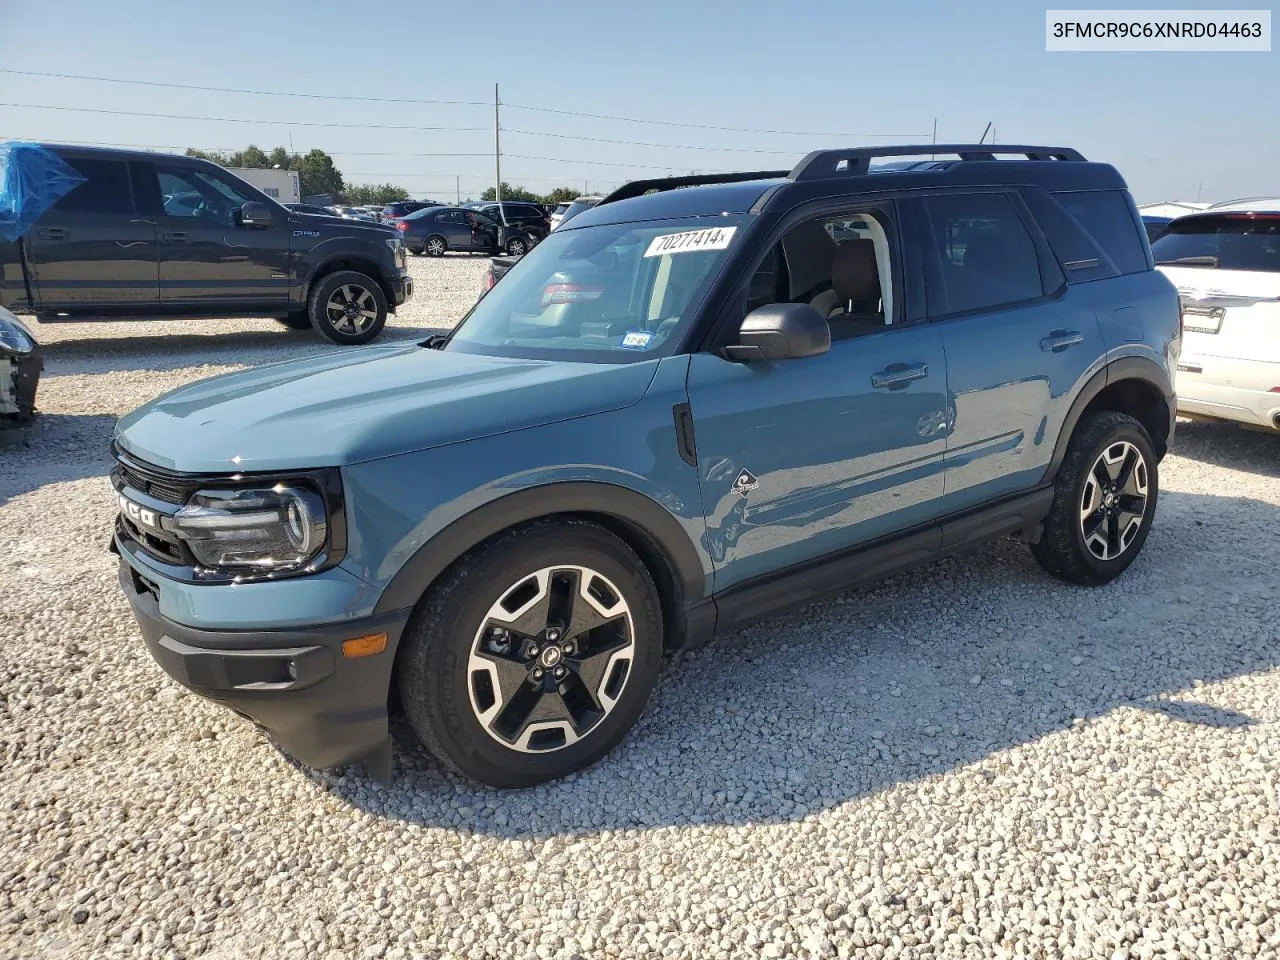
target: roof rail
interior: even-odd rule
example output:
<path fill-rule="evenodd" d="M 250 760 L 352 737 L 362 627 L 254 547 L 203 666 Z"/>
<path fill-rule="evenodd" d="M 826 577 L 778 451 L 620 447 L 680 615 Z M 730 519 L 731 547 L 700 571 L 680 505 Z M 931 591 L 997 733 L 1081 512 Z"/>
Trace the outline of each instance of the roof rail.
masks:
<path fill-rule="evenodd" d="M 650 191 L 661 192 L 682 187 L 780 178 L 788 176 L 787 170 L 776 170 L 714 174 L 700 174 L 684 176 L 631 181 L 603 198 L 596 206 L 644 195 Z"/>
<path fill-rule="evenodd" d="M 877 157 L 894 157 L 956 155 L 962 160 L 995 160 L 997 154 L 1020 154 L 1031 160 L 1054 160 L 1084 162 L 1085 158 L 1076 149 L 1060 147 L 993 144 L 922 144 L 916 145 L 866 147 L 813 151 L 801 160 L 787 175 L 793 181 L 820 179 L 850 174 L 864 174 L 869 171 L 871 159 Z"/>

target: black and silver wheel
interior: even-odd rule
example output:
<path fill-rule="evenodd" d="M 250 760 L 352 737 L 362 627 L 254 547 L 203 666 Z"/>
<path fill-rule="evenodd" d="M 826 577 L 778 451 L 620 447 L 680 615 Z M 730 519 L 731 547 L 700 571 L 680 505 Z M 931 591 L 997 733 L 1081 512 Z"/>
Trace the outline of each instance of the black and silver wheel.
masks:
<path fill-rule="evenodd" d="M 434 235 L 424 240 L 423 251 L 427 256 L 434 257 L 442 257 L 448 248 L 444 237 Z"/>
<path fill-rule="evenodd" d="M 1158 497 L 1158 465 L 1149 436 L 1139 422 L 1126 414 L 1101 411 L 1078 424 L 1058 474 L 1055 495 L 1041 541 L 1032 548 L 1037 559 L 1046 570 L 1069 581 L 1088 585 L 1104 583 L 1119 575 L 1135 559 L 1148 535 Z"/>
<path fill-rule="evenodd" d="M 333 342 L 345 345 L 356 345 L 370 342 L 380 333 L 386 323 L 389 307 L 387 299 L 379 284 L 367 275 L 353 271 L 340 271 L 322 278 L 312 289 L 309 305 L 311 323 L 317 331 Z"/>
<path fill-rule="evenodd" d="M 528 243 L 524 238 L 518 237 L 512 237 L 507 244 L 507 253 L 512 256 L 522 256 L 528 251 Z"/>
<path fill-rule="evenodd" d="M 459 772 L 495 787 L 527 786 L 566 775 L 599 760 L 621 740 L 641 714 L 657 675 L 662 645 L 662 621 L 656 589 L 642 562 L 627 546 L 605 530 L 583 521 L 545 521 L 501 535 L 459 562 L 424 599 L 407 629 L 397 670 L 402 700 L 414 731 L 436 757 Z"/>

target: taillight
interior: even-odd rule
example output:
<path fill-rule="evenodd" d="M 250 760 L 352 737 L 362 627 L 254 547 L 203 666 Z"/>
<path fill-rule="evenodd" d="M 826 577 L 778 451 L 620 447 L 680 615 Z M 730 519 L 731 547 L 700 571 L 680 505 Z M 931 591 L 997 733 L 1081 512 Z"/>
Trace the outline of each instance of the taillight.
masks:
<path fill-rule="evenodd" d="M 484 277 L 484 290 L 487 291 L 495 285 L 496 281 L 492 265 L 486 271 Z"/>
<path fill-rule="evenodd" d="M 403 220 L 396 220 L 395 225 L 396 229 L 403 233 L 407 233 L 409 230 L 409 226 L 407 222 Z"/>
<path fill-rule="evenodd" d="M 540 302 L 543 307 L 554 304 L 562 304 L 582 302 L 589 302 L 599 299 L 604 291 L 604 287 L 594 286 L 586 286 L 564 283 L 546 285 Z"/>

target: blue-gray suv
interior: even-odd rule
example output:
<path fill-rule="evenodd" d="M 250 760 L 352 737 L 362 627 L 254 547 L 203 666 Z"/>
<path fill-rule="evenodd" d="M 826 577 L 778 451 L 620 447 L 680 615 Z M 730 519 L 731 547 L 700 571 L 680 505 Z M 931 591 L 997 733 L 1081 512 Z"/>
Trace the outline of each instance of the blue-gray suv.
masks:
<path fill-rule="evenodd" d="M 325 767 L 363 761 L 374 776 L 390 777 L 389 703 L 401 703 L 414 732 L 441 763 L 495 787 L 527 786 L 584 768 L 613 749 L 642 714 L 665 653 L 992 537 L 1019 537 L 1047 571 L 1075 584 L 1100 584 L 1119 576 L 1141 551 L 1157 507 L 1159 463 L 1171 441 L 1181 321 L 1177 292 L 1154 268 L 1141 220 L 1118 172 L 1057 147 L 951 145 L 815 151 L 791 170 L 633 182 L 551 234 L 514 266 L 447 337 L 275 364 L 183 386 L 120 420 L 114 443 L 121 581 L 152 656 L 179 682 L 257 722 L 302 763 Z"/>

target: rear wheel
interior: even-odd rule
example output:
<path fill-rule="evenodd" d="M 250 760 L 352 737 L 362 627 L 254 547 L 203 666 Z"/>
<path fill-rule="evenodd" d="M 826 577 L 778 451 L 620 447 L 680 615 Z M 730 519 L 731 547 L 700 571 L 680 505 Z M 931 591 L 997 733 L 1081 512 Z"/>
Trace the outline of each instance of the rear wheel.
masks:
<path fill-rule="evenodd" d="M 1040 542 L 1031 547 L 1038 562 L 1050 573 L 1076 584 L 1091 585 L 1106 583 L 1120 575 L 1140 553 L 1154 517 L 1158 494 L 1158 463 L 1149 435 L 1139 422 L 1126 414 L 1106 411 L 1094 414 L 1078 424 L 1055 482 L 1055 495 Z"/>
<path fill-rule="evenodd" d="M 332 342 L 344 345 L 356 345 L 368 343 L 378 336 L 385 325 L 389 309 L 388 301 L 379 284 L 367 275 L 354 271 L 339 271 L 324 277 L 313 286 L 309 302 L 310 321 L 316 330 Z"/>
<path fill-rule="evenodd" d="M 447 243 L 443 237 L 434 235 L 424 240 L 423 251 L 427 256 L 435 257 L 439 257 L 443 256 L 447 249 Z"/>
<path fill-rule="evenodd" d="M 502 534 L 458 562 L 424 597 L 407 629 L 397 670 L 399 689 L 408 719 L 424 746 L 443 763 L 466 776 L 495 787 L 524 787 L 564 776 L 596 762 L 620 742 L 641 715 L 657 676 L 662 648 L 662 620 L 656 588 L 644 565 L 629 547 L 601 528 L 581 520 L 543 521 Z"/>
<path fill-rule="evenodd" d="M 515 256 L 521 256 L 527 252 L 528 248 L 528 242 L 523 238 L 519 237 L 515 237 L 508 240 L 506 252 L 510 255 Z"/>

